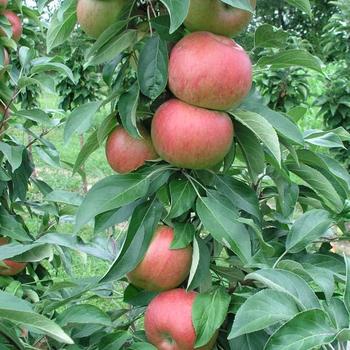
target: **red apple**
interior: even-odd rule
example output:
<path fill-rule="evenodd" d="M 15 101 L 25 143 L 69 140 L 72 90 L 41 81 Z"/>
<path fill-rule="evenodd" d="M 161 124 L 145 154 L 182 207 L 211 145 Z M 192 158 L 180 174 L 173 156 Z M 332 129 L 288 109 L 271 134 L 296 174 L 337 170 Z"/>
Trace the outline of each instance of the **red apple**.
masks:
<path fill-rule="evenodd" d="M 126 0 L 78 0 L 77 9 L 77 19 L 83 31 L 93 38 L 97 38 L 111 25 L 117 20 L 120 13 L 126 3 Z"/>
<path fill-rule="evenodd" d="M 192 317 L 192 309 L 197 293 L 193 292 L 187 292 L 183 289 L 176 289 L 161 293 L 153 299 L 146 310 L 144 324 L 146 335 L 149 341 L 159 350 L 194 350 L 196 338 L 195 330 L 193 326 Z M 215 335 L 208 345 L 196 349 L 198 350 L 212 350 L 215 344 L 217 336 Z"/>
<path fill-rule="evenodd" d="M 17 14 L 10 10 L 5 10 L 3 13 L 3 15 L 5 15 L 10 23 L 12 27 L 12 36 L 13 40 L 18 41 L 20 40 L 22 33 L 22 24 L 20 19 L 17 15 Z M 1 35 L 5 35 L 6 34 L 2 31 L 1 30 Z"/>
<path fill-rule="evenodd" d="M 249 92 L 252 84 L 252 65 L 249 57 L 242 47 L 235 43 L 232 39 L 207 32 L 196 32 L 186 36 L 175 45 L 171 52 L 169 64 L 169 87 L 175 96 L 181 100 L 190 104 L 201 107 L 218 110 L 225 110 L 240 103 Z"/>
<path fill-rule="evenodd" d="M 192 257 L 192 250 L 191 245 L 185 248 L 173 250 L 169 248 L 174 238 L 174 231 L 172 228 L 165 226 L 160 226 L 155 232 L 151 243 L 141 263 L 131 272 L 127 276 L 129 281 L 136 286 L 149 291 L 162 291 L 172 289 L 178 287 L 186 279 L 190 272 Z"/>
<path fill-rule="evenodd" d="M 223 160 L 225 156 L 230 150 L 233 140 L 234 133 L 233 124 L 228 114 L 209 110 L 187 104 L 179 100 L 173 99 L 161 105 L 155 113 L 152 123 L 152 129 L 151 133 L 154 146 L 157 152 L 162 158 L 170 163 L 180 167 L 192 169 L 205 169 L 216 165 Z"/>
<path fill-rule="evenodd" d="M 2 12 L 5 8 L 6 10 L 6 8 L 8 4 L 8 0 L 0 0 L 0 12 Z"/>
<path fill-rule="evenodd" d="M 247 27 L 252 17 L 251 13 L 228 5 L 220 0 L 191 0 L 188 15 L 184 23 L 187 28 L 191 31 L 206 31 L 225 36 L 231 37 L 236 34 L 237 34 Z M 256 5 L 256 0 L 249 0 L 254 9 Z"/>
<path fill-rule="evenodd" d="M 6 265 L 6 267 L 0 265 L 0 276 L 12 276 L 16 275 L 25 269 L 25 268 L 27 264 L 25 263 L 18 262 L 11 260 L 7 259 L 2 261 L 2 263 Z M 8 239 L 4 237 L 0 237 L 0 246 L 5 245 L 9 243 Z"/>
<path fill-rule="evenodd" d="M 106 143 L 106 155 L 108 162 L 112 168 L 114 170 L 119 173 L 127 173 L 135 170 L 145 164 L 147 160 L 157 159 L 158 157 L 153 147 L 151 139 L 148 133 L 144 129 L 140 128 L 139 129 L 143 137 L 142 139 L 138 139 L 131 137 L 124 128 L 118 126 L 109 136 Z"/>

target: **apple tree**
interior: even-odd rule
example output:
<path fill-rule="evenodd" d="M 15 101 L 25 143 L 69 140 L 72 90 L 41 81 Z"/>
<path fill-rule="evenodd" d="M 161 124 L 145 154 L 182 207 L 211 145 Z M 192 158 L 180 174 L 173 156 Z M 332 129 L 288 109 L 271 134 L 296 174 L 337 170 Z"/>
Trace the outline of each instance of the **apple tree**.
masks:
<path fill-rule="evenodd" d="M 44 331 L 45 348 L 66 349 L 65 343 L 75 343 L 67 349 L 173 349 L 177 350 L 244 349 L 260 350 L 299 349 L 345 349 L 349 340 L 350 284 L 350 260 L 332 252 L 332 242 L 349 239 L 346 223 L 350 220 L 350 175 L 327 151 L 334 138 L 340 144 L 350 136 L 345 129 L 301 131 L 295 122 L 302 112 L 297 106 L 289 114 L 269 108 L 252 82 L 254 74 L 284 69 L 314 70 L 320 77 L 324 74 L 321 61 L 304 48 L 290 48 L 287 44 L 289 33 L 262 23 L 257 29 L 249 52 L 232 40 L 249 22 L 257 5 L 254 0 L 180 1 L 65 0 L 61 2 L 50 23 L 46 39 L 49 51 L 63 45 L 78 24 L 92 39 L 85 53 L 83 68 L 98 67 L 108 90 L 104 99 L 97 98 L 75 108 L 65 121 L 65 139 L 90 131 L 74 165 L 73 172 L 77 172 L 92 153 L 100 147 L 106 148 L 106 161 L 116 173 L 97 182 L 82 200 L 72 200 L 76 194 L 56 191 L 50 196 L 76 207 L 75 231 L 65 236 L 46 231 L 32 242 L 20 240 L 12 244 L 13 250 L 0 249 L 4 259 L 16 259 L 20 253 L 48 244 L 64 254 L 66 248 L 73 248 L 105 260 L 110 264 L 103 276 L 87 280 L 55 282 L 47 292 L 40 295 L 37 313 L 60 326 L 66 337 L 59 342 L 53 332 Z M 104 311 L 88 302 L 91 297 L 107 298 L 119 293 L 128 307 Z M 287 0 L 286 4 L 313 17 L 309 0 Z M 86 225 L 93 226 L 94 242 L 81 242 L 80 233 Z M 102 233 L 111 227 L 117 227 L 119 232 L 101 243 Z M 94 119 L 97 112 L 108 108 L 105 119 L 98 124 Z M 30 345 L 40 330 L 28 327 Z M 14 310 L 14 302 L 8 295 L 8 310 Z M 24 337 L 18 334 L 12 337 L 21 345 Z"/>

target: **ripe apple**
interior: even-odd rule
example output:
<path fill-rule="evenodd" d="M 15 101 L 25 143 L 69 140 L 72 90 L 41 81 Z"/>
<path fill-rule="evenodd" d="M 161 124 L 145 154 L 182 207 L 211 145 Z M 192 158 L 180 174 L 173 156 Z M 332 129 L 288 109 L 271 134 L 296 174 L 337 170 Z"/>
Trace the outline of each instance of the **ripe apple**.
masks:
<path fill-rule="evenodd" d="M 235 8 L 224 3 L 220 0 L 191 0 L 188 15 L 184 23 L 187 28 L 191 31 L 206 31 L 225 36 L 231 37 L 246 28 L 252 18 L 252 14 L 250 12 Z M 256 0 L 249 0 L 254 9 L 256 5 Z"/>
<path fill-rule="evenodd" d="M 187 292 L 183 289 L 174 289 L 160 294 L 153 299 L 147 308 L 145 315 L 144 325 L 147 338 L 158 350 L 194 350 L 196 335 L 192 320 L 192 309 L 197 293 L 193 292 Z M 215 344 L 217 336 L 215 335 L 207 345 L 196 349 L 197 350 L 212 350 Z"/>
<path fill-rule="evenodd" d="M 11 260 L 7 259 L 2 261 L 2 263 L 6 265 L 6 267 L 0 265 L 0 276 L 12 276 L 16 275 L 25 269 L 25 268 L 27 264 L 25 263 L 18 262 Z M 0 246 L 5 245 L 9 243 L 8 239 L 4 237 L 0 237 Z"/>
<path fill-rule="evenodd" d="M 97 38 L 111 25 L 116 21 L 122 9 L 126 3 L 126 0 L 78 0 L 77 9 L 77 19 L 83 31 L 93 38 Z"/>
<path fill-rule="evenodd" d="M 158 157 L 155 151 L 150 137 L 146 130 L 140 127 L 139 129 L 143 137 L 142 139 L 133 138 L 124 128 L 118 126 L 109 136 L 106 143 L 106 147 L 105 151 L 108 162 L 112 168 L 114 170 L 119 173 L 127 173 L 135 170 L 144 165 L 147 160 L 157 159 Z"/>
<path fill-rule="evenodd" d="M 170 54 L 169 67 L 169 87 L 175 96 L 181 100 L 190 104 L 201 107 L 218 110 L 225 110 L 240 103 L 249 92 L 252 84 L 252 65 L 249 57 L 242 47 L 235 43 L 232 39 L 207 32 L 195 32 L 186 36 L 175 45 Z"/>
<path fill-rule="evenodd" d="M 190 246 L 180 249 L 169 249 L 174 238 L 174 231 L 172 228 L 165 226 L 160 226 L 155 232 L 151 243 L 143 259 L 135 269 L 127 275 L 129 281 L 136 286 L 149 291 L 164 291 L 178 287 L 187 277 L 190 271 L 192 258 L 192 247 Z"/>
<path fill-rule="evenodd" d="M 166 161 L 179 167 L 194 169 L 206 169 L 216 165 L 223 160 L 225 156 L 229 151 L 233 141 L 234 131 L 232 122 L 229 116 L 224 112 L 219 112 L 193 106 L 176 99 L 171 99 L 159 107 L 153 118 L 151 132 L 153 144 L 158 154 Z"/>
<path fill-rule="evenodd" d="M 8 0 L 0 0 L 0 11 L 3 11 L 5 8 L 6 10 L 6 8 L 8 4 Z"/>
<path fill-rule="evenodd" d="M 10 10 L 5 10 L 3 13 L 4 16 L 6 16 L 12 27 L 12 39 L 16 41 L 19 41 L 21 37 L 22 33 L 22 24 L 20 19 L 17 15 L 17 14 Z M 3 36 L 6 34 L 2 31 L 1 30 L 1 35 Z"/>

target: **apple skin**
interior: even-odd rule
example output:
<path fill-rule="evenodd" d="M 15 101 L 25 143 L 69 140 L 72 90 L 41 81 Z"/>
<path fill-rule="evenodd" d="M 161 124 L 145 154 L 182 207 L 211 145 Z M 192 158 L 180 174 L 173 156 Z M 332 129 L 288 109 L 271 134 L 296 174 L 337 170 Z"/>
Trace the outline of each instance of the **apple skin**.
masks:
<path fill-rule="evenodd" d="M 178 287 L 188 276 L 190 271 L 192 258 L 192 248 L 191 246 L 181 249 L 169 249 L 174 238 L 174 231 L 172 228 L 165 226 L 159 226 L 155 232 L 151 243 L 143 259 L 134 270 L 127 274 L 128 280 L 134 285 L 149 291 L 163 291 L 172 289 Z"/>
<path fill-rule="evenodd" d="M 249 57 L 242 47 L 235 43 L 232 39 L 207 32 L 195 32 L 186 36 L 177 43 L 171 51 L 169 63 L 169 87 L 173 94 L 179 99 L 193 105 L 205 108 L 217 110 L 226 110 L 239 104 L 247 95 L 251 89 L 252 81 L 252 65 Z"/>
<path fill-rule="evenodd" d="M 5 10 L 3 13 L 4 16 L 6 16 L 12 27 L 12 39 L 16 41 L 19 41 L 21 37 L 23 28 L 22 29 L 22 24 L 20 19 L 17 15 L 17 14 L 10 10 Z M 1 35 L 5 35 L 6 34 L 2 31 Z"/>
<path fill-rule="evenodd" d="M 221 112 L 213 111 L 193 106 L 176 99 L 171 99 L 159 107 L 154 116 L 152 122 L 151 132 L 153 144 L 158 154 L 165 160 L 170 163 L 179 167 L 193 169 L 205 169 L 210 168 L 222 161 L 230 149 L 233 141 L 234 131 L 233 124 L 228 114 Z"/>
<path fill-rule="evenodd" d="M 145 315 L 144 325 L 146 334 L 148 341 L 154 345 L 159 350 L 194 350 L 196 335 L 192 320 L 192 309 L 197 293 L 193 292 L 187 292 L 183 289 L 176 289 L 164 292 L 155 297 L 148 306 Z M 212 350 L 216 341 L 217 335 L 206 345 L 195 350 Z"/>
<path fill-rule="evenodd" d="M 6 259 L 2 261 L 7 267 L 0 266 L 0 276 L 14 276 L 24 270 L 27 264 L 26 263 L 22 263 L 7 259 Z M 4 237 L 0 237 L 0 246 L 5 245 L 9 243 L 8 239 Z"/>
<path fill-rule="evenodd" d="M 228 5 L 219 0 L 191 0 L 188 15 L 184 23 L 187 29 L 193 32 L 198 31 L 207 31 L 216 34 L 231 37 L 245 29 L 251 20 L 253 15 L 249 12 Z M 250 0 L 251 5 L 255 8 L 256 6 L 256 0 Z"/>
<path fill-rule="evenodd" d="M 111 25 L 116 21 L 120 13 L 127 1 L 125 0 L 78 0 L 77 9 L 77 19 L 83 31 L 91 37 L 96 39 Z"/>
<path fill-rule="evenodd" d="M 147 160 L 153 160 L 158 158 L 158 156 L 154 149 L 150 136 L 144 129 L 140 128 L 139 129 L 144 139 L 138 139 L 131 137 L 124 128 L 118 126 L 109 136 L 106 143 L 105 153 L 106 153 L 107 160 L 112 169 L 117 172 L 122 174 L 131 172 L 144 165 Z"/>

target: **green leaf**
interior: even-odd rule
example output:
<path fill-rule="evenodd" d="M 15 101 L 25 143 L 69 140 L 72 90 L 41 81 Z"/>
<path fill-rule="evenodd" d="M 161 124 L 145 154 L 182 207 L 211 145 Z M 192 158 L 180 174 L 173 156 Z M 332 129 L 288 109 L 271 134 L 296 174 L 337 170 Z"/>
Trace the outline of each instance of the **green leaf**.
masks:
<path fill-rule="evenodd" d="M 204 226 L 217 241 L 230 249 L 244 262 L 249 261 L 251 254 L 251 246 L 249 234 L 244 225 L 237 221 L 238 215 L 235 211 L 224 202 L 212 197 L 208 197 L 204 198 L 198 198 L 196 204 L 197 213 Z"/>
<path fill-rule="evenodd" d="M 246 279 L 250 279 L 255 280 L 263 284 L 272 289 L 287 293 L 296 301 L 298 305 L 304 309 L 313 308 L 319 308 L 320 306 L 319 302 L 315 294 L 305 281 L 305 280 L 293 273 L 288 271 L 277 269 L 264 269 L 251 273 L 246 276 Z"/>
<path fill-rule="evenodd" d="M 24 302 L 20 299 L 7 293 L 0 291 L 0 318 L 8 320 L 17 324 L 32 328 L 53 338 L 62 343 L 69 344 L 73 344 L 73 340 L 55 323 L 49 319 L 41 315 L 34 313 L 29 306 L 25 306 Z"/>
<path fill-rule="evenodd" d="M 39 63 L 33 63 L 33 65 L 31 69 L 31 74 L 36 74 L 44 72 L 55 71 L 66 76 L 75 84 L 75 80 L 72 71 L 65 65 L 61 63 L 55 62 L 49 62 L 41 63 L 37 62 Z"/>
<path fill-rule="evenodd" d="M 186 179 L 175 179 L 170 182 L 169 186 L 171 201 L 171 206 L 170 211 L 168 215 L 171 218 L 175 218 L 183 214 L 189 210 L 193 205 L 195 201 L 196 197 L 196 193 L 191 183 Z"/>
<path fill-rule="evenodd" d="M 262 147 L 259 141 L 251 130 L 240 124 L 235 124 L 235 133 L 239 144 L 246 161 L 251 178 L 254 184 L 256 184 L 260 175 L 264 172 L 265 166 L 265 155 Z"/>
<path fill-rule="evenodd" d="M 93 186 L 84 199 L 78 211 L 76 218 L 76 231 L 78 230 L 97 215 L 104 212 L 121 207 L 145 196 L 148 190 L 150 183 L 149 177 L 138 174 L 119 175 L 113 175 L 103 179 Z"/>
<path fill-rule="evenodd" d="M 342 148 L 346 149 L 340 137 L 335 133 L 329 131 L 309 130 L 308 130 L 304 132 L 305 143 L 306 142 L 313 145 L 314 145 L 327 148 Z"/>
<path fill-rule="evenodd" d="M 309 350 L 321 347 L 322 345 L 330 343 L 336 338 L 337 331 L 331 324 L 325 312 L 321 310 L 315 309 L 302 312 L 286 323 L 273 334 L 266 345 L 264 350 Z"/>
<path fill-rule="evenodd" d="M 271 153 L 275 160 L 280 166 L 281 160 L 281 153 L 279 141 L 276 132 L 270 123 L 263 117 L 256 113 L 243 110 L 236 110 L 230 113 L 234 115 L 235 119 L 251 130 L 255 135 L 267 148 Z"/>
<path fill-rule="evenodd" d="M 252 2 L 249 0 L 219 0 L 233 7 L 241 9 L 252 13 L 253 14 L 255 10 L 253 6 L 252 7 Z"/>
<path fill-rule="evenodd" d="M 62 190 L 54 190 L 46 195 L 45 198 L 47 201 L 58 202 L 75 206 L 79 206 L 82 202 L 83 198 L 79 193 L 66 191 Z"/>
<path fill-rule="evenodd" d="M 65 126 L 64 133 L 64 142 L 67 143 L 70 139 L 74 133 L 82 134 L 88 130 L 91 126 L 93 119 L 101 104 L 100 102 L 88 102 L 74 109 L 67 119 Z"/>
<path fill-rule="evenodd" d="M 0 152 L 2 152 L 5 156 L 10 164 L 11 165 L 12 171 L 14 171 L 20 167 L 22 163 L 22 156 L 24 148 L 24 146 L 18 146 L 10 145 L 6 143 L 2 142 L 0 142 Z"/>
<path fill-rule="evenodd" d="M 341 212 L 344 207 L 343 201 L 333 186 L 330 182 L 320 171 L 316 170 L 305 164 L 297 164 L 291 161 L 287 161 L 286 165 L 289 171 L 293 172 L 295 174 L 308 184 L 317 194 L 330 209 L 336 212 Z"/>
<path fill-rule="evenodd" d="M 245 350 L 259 350 L 264 349 L 264 347 L 269 337 L 268 336 L 264 331 L 260 331 L 258 332 L 252 333 L 240 336 L 229 341 L 230 346 L 230 350 L 244 349 Z"/>
<path fill-rule="evenodd" d="M 154 233 L 162 215 L 162 204 L 155 199 L 150 201 L 143 203 L 136 207 L 131 218 L 126 237 L 121 250 L 115 260 L 101 280 L 101 282 L 113 281 L 119 279 L 129 272 L 132 271 L 143 258 L 153 237 Z"/>
<path fill-rule="evenodd" d="M 230 303 L 231 298 L 223 287 L 220 287 L 210 292 L 198 294 L 195 299 L 192 311 L 192 319 L 196 334 L 196 340 L 195 347 L 204 346 L 209 343 L 226 318 L 227 311 Z"/>
<path fill-rule="evenodd" d="M 124 31 L 110 40 L 99 48 L 95 47 L 97 46 L 91 48 L 90 57 L 88 55 L 88 60 L 85 66 L 94 65 L 98 65 L 112 60 L 119 54 L 135 45 L 137 42 L 137 31 L 132 29 L 127 29 L 129 30 Z M 91 52 L 94 52 L 93 55 Z"/>
<path fill-rule="evenodd" d="M 284 292 L 276 290 L 263 290 L 247 299 L 243 305 L 239 309 L 234 321 L 230 334 L 228 338 L 231 339 L 247 333 L 250 333 L 265 329 L 277 323 L 287 321 L 299 313 L 299 310 L 294 299 L 288 294 Z"/>
<path fill-rule="evenodd" d="M 108 117 L 103 120 L 101 124 L 98 128 L 97 130 L 97 134 L 98 144 L 101 145 L 102 145 L 105 140 L 108 136 L 113 130 L 116 127 L 117 123 L 117 119 L 115 113 L 111 113 Z"/>
<path fill-rule="evenodd" d="M 193 240 L 195 233 L 195 227 L 190 223 L 175 223 L 174 226 L 174 234 L 175 236 L 170 248 L 173 249 L 179 249 L 186 248 Z"/>
<path fill-rule="evenodd" d="M 174 33 L 181 25 L 184 21 L 187 16 L 189 9 L 190 4 L 190 0 L 160 0 L 166 8 L 170 16 L 170 34 Z"/>
<path fill-rule="evenodd" d="M 47 52 L 50 52 L 54 48 L 64 43 L 69 37 L 75 26 L 77 18 L 76 17 L 76 0 L 66 0 L 61 3 L 57 11 L 53 15 L 47 32 L 46 41 Z"/>
<path fill-rule="evenodd" d="M 141 51 L 138 64 L 138 76 L 141 92 L 146 96 L 153 100 L 155 100 L 164 90 L 167 84 L 168 76 L 168 56 L 167 43 L 156 34 L 148 39 Z"/>
<path fill-rule="evenodd" d="M 53 121 L 52 121 L 47 113 L 42 110 L 38 109 L 32 109 L 30 110 L 24 110 L 18 111 L 15 113 L 17 116 L 25 118 L 36 122 L 40 124 L 51 126 L 53 125 Z"/>
<path fill-rule="evenodd" d="M 27 233 L 24 229 L 21 223 L 18 222 L 15 217 L 6 211 L 2 205 L 0 208 L 0 231 L 2 235 L 15 239 L 22 241 L 26 241 L 31 239 L 30 238 Z"/>
<path fill-rule="evenodd" d="M 102 311 L 97 307 L 93 305 L 85 304 L 79 305 L 74 305 L 65 310 L 57 317 L 56 321 L 59 325 L 63 327 L 68 325 L 72 323 L 77 324 L 98 324 L 103 325 L 108 327 L 112 325 L 111 319 L 106 313 Z"/>
<path fill-rule="evenodd" d="M 350 312 L 350 258 L 344 254 L 343 253 L 346 266 L 346 284 L 344 292 L 344 304 L 349 314 Z"/>
<path fill-rule="evenodd" d="M 312 17 L 312 13 L 311 6 L 309 0 L 286 0 L 289 4 L 296 7 L 307 14 L 311 17 Z"/>
<path fill-rule="evenodd" d="M 293 225 L 287 237 L 286 244 L 286 250 L 292 253 L 297 253 L 301 251 L 309 244 L 320 237 L 325 234 L 332 224 L 332 220 L 328 211 L 321 209 L 314 209 L 307 212 L 298 218 Z"/>
<path fill-rule="evenodd" d="M 148 343 L 143 343 L 144 342 L 140 343 L 135 343 L 128 349 L 133 350 L 157 350 L 154 346 Z"/>
<path fill-rule="evenodd" d="M 268 48 L 284 48 L 287 44 L 287 40 L 289 36 L 289 33 L 281 29 L 276 28 L 269 24 L 264 24 L 259 26 L 255 32 L 255 47 Z"/>
<path fill-rule="evenodd" d="M 276 69 L 292 67 L 300 67 L 317 71 L 319 73 L 323 74 L 321 64 L 319 59 L 308 52 L 304 50 L 296 49 L 289 49 L 291 50 L 282 51 L 273 55 L 265 56 L 259 59 L 257 64 L 262 67 L 269 66 L 272 68 Z"/>
<path fill-rule="evenodd" d="M 303 146 L 304 142 L 303 135 L 297 125 L 294 123 L 287 117 L 283 114 L 275 111 L 271 109 L 265 105 L 263 99 L 256 90 L 253 89 L 252 91 L 243 102 L 241 108 L 248 111 L 254 112 L 258 114 L 267 120 L 275 129 L 279 136 L 280 136 L 291 142 L 291 143 Z"/>
<path fill-rule="evenodd" d="M 256 194 L 254 190 L 244 182 L 240 181 L 233 177 L 227 176 L 216 176 L 215 180 L 215 184 L 218 191 L 219 192 L 230 200 L 235 207 L 248 213 L 254 216 L 259 220 L 261 219 L 261 215 L 259 207 L 259 202 Z"/>
<path fill-rule="evenodd" d="M 118 105 L 118 109 L 121 119 L 123 126 L 132 137 L 136 138 L 140 138 L 142 137 L 137 127 L 137 108 L 139 100 L 139 95 L 140 91 L 139 86 L 137 82 L 135 82 L 128 91 L 121 95 L 119 101 Z"/>

